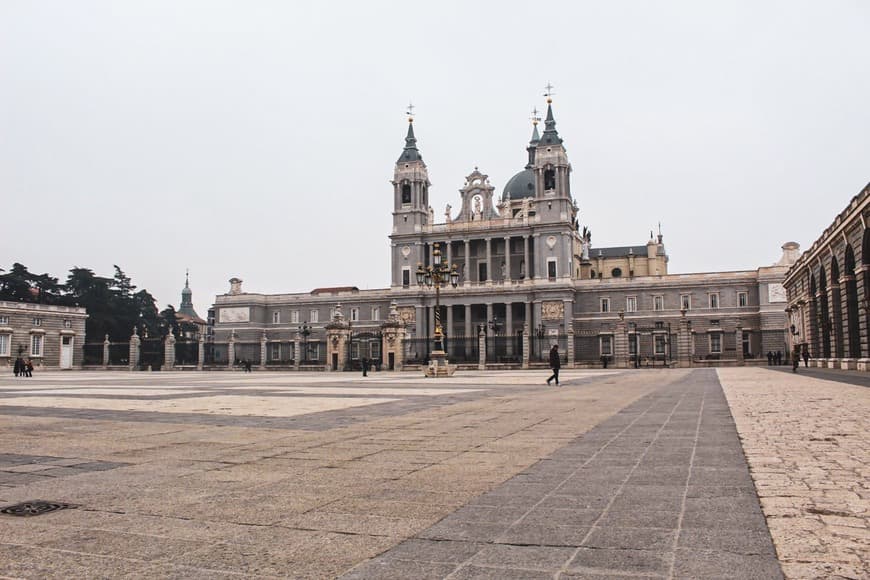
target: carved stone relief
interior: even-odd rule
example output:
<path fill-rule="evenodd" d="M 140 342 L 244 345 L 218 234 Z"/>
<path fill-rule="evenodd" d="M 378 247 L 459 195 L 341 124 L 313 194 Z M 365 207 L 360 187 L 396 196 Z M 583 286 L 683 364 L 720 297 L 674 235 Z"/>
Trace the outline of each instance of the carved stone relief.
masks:
<path fill-rule="evenodd" d="M 415 307 L 411 306 L 398 307 L 399 316 L 404 323 L 411 323 L 415 322 L 416 312 Z"/>
<path fill-rule="evenodd" d="M 560 301 L 546 301 L 542 303 L 542 320 L 562 320 L 564 316 L 564 303 Z"/>

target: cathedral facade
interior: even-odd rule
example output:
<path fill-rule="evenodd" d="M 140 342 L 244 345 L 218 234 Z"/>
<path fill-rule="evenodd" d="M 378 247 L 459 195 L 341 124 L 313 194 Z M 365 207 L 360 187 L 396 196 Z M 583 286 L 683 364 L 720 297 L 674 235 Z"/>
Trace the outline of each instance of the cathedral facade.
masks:
<path fill-rule="evenodd" d="M 567 366 L 599 366 L 745 364 L 770 352 L 786 351 L 785 295 L 781 284 L 786 271 L 798 255 L 797 243 L 785 244 L 779 263 L 749 271 L 671 275 L 661 232 L 638 245 L 595 249 L 588 229 L 579 227 L 579 209 L 571 189 L 571 165 L 549 100 L 542 134 L 534 124 L 526 166 L 507 181 L 499 196 L 487 175 L 476 168 L 467 176 L 454 210 L 450 203 L 438 217 L 430 205 L 428 173 L 410 117 L 404 147 L 394 166 L 390 278 L 389 288 L 361 291 L 353 286 L 316 289 L 309 293 L 271 295 L 243 292 L 241 280 L 233 277 L 229 293 L 215 297 L 213 334 L 217 362 L 230 364 L 241 355 L 267 366 L 346 368 L 367 357 L 393 369 L 425 363 L 437 327 L 443 332 L 450 361 L 479 368 L 524 367 L 544 361 L 550 344 L 559 344 Z M 425 272 L 443 263 L 455 268 L 457 284 L 438 293 L 420 282 Z"/>

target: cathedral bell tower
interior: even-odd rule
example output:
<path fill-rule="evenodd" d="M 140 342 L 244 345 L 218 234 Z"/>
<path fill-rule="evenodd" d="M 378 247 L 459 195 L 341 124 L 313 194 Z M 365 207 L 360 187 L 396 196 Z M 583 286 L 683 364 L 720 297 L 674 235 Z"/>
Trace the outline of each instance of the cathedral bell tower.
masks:
<path fill-rule="evenodd" d="M 533 166 L 538 214 L 546 221 L 572 221 L 574 212 L 574 204 L 571 196 L 570 179 L 571 168 L 563 142 L 557 131 L 552 108 L 552 100 L 548 89 L 547 102 L 548 106 L 544 132 L 536 145 L 533 160 Z"/>
<path fill-rule="evenodd" d="M 428 190 L 430 185 L 427 168 L 417 147 L 413 127 L 413 118 L 409 109 L 408 122 L 408 129 L 403 151 L 396 163 L 392 182 L 394 189 L 393 234 L 421 232 L 423 226 L 428 224 L 430 218 L 428 196 Z"/>

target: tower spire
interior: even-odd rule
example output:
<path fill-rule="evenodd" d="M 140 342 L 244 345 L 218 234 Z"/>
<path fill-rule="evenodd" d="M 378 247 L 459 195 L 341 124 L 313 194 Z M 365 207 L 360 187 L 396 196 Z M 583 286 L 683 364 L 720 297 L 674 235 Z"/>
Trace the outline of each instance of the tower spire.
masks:
<path fill-rule="evenodd" d="M 413 115 L 414 105 L 410 102 L 406 111 L 408 119 L 408 129 L 405 141 L 405 147 L 397 162 L 417 161 L 422 160 L 422 156 L 416 146 L 416 140 L 413 128 L 413 123 L 414 119 Z"/>
<path fill-rule="evenodd" d="M 533 107 L 532 112 L 531 119 L 533 126 L 533 132 L 527 149 L 528 155 L 528 162 L 524 169 L 530 169 L 533 167 L 535 158 L 535 149 L 540 141 L 540 137 L 537 126 L 541 119 L 539 115 L 536 107 Z"/>
<path fill-rule="evenodd" d="M 553 85 L 548 82 L 546 86 L 546 91 L 544 94 L 547 98 L 547 113 L 545 121 L 545 128 L 542 141 L 547 144 L 561 144 L 562 142 L 556 129 L 556 123 L 553 114 L 552 107 Z"/>

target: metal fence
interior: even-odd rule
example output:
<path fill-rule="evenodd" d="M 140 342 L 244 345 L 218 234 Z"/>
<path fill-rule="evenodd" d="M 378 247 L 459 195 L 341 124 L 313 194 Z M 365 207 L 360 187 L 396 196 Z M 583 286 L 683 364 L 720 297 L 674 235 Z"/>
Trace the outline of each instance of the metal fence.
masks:
<path fill-rule="evenodd" d="M 228 343 L 222 343 L 206 342 L 204 345 L 204 365 L 213 366 L 226 366 L 228 363 Z"/>
<path fill-rule="evenodd" d="M 477 336 L 450 336 L 445 339 L 444 346 L 448 359 L 449 363 L 471 363 L 475 364 L 479 363 L 479 341 Z"/>
<path fill-rule="evenodd" d="M 431 340 L 426 338 L 407 338 L 403 340 L 403 359 L 406 364 L 428 364 L 429 354 L 432 349 L 433 344 Z"/>
<path fill-rule="evenodd" d="M 261 356 L 261 346 L 259 342 L 252 343 L 248 342 L 234 342 L 234 364 L 238 364 L 246 361 L 255 364 L 259 364 Z"/>
<path fill-rule="evenodd" d="M 199 352 L 199 342 L 195 340 L 178 340 L 175 345 L 175 365 L 184 366 L 194 366 L 198 364 Z"/>
<path fill-rule="evenodd" d="M 142 369 L 150 369 L 156 371 L 161 369 L 164 359 L 164 343 L 162 338 L 143 338 L 140 342 L 140 348 L 139 367 Z"/>
<path fill-rule="evenodd" d="M 486 338 L 486 363 L 517 363 L 522 361 L 522 340 L 521 336 L 492 336 L 488 335 Z"/>
<path fill-rule="evenodd" d="M 88 366 L 101 366 L 103 363 L 103 357 L 104 343 L 85 343 L 83 349 L 83 365 Z"/>
<path fill-rule="evenodd" d="M 529 358 L 530 362 L 543 362 L 547 363 L 549 360 L 549 353 L 553 345 L 558 345 L 558 350 L 562 364 L 567 363 L 568 354 L 567 345 L 568 347 L 567 335 L 562 334 L 560 335 L 534 335 L 530 337 L 530 354 Z"/>
<path fill-rule="evenodd" d="M 130 345 L 129 343 L 111 343 L 109 346 L 109 359 L 108 364 L 111 365 L 120 366 L 129 365 Z"/>
<path fill-rule="evenodd" d="M 267 343 L 267 365 L 291 365 L 295 363 L 294 350 L 295 346 L 293 342 L 285 342 L 276 341 Z"/>

